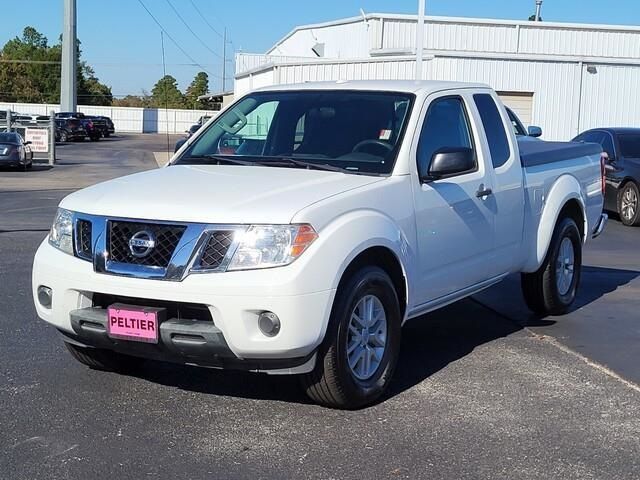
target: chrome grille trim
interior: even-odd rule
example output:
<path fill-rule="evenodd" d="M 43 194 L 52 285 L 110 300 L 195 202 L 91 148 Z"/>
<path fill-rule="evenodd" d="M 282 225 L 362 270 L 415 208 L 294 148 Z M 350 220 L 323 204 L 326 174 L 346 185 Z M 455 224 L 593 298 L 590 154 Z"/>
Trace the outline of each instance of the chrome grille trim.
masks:
<path fill-rule="evenodd" d="M 78 258 L 93 262 L 94 271 L 99 273 L 137 278 L 170 281 L 181 281 L 190 274 L 225 272 L 238 246 L 239 234 L 244 233 L 250 225 L 212 224 L 164 221 L 90 215 L 79 213 L 74 213 L 74 242 L 79 246 L 79 221 L 86 221 L 91 222 L 92 256 L 81 256 L 77 247 L 75 253 Z M 144 265 L 114 261 L 110 256 L 108 248 L 109 238 L 109 222 L 125 222 L 146 225 L 163 225 L 185 228 L 166 266 Z M 209 268 L 201 266 L 202 256 L 211 236 L 217 232 L 231 232 L 233 238 L 224 256 L 217 267 Z"/>

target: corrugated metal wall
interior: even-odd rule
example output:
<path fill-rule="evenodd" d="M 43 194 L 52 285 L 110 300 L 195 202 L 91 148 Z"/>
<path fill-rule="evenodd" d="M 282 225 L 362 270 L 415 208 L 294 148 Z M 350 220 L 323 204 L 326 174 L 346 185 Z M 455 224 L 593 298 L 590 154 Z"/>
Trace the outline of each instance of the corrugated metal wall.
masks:
<path fill-rule="evenodd" d="M 566 140 L 577 134 L 577 126 L 580 70 L 578 64 L 476 59 L 446 58 L 438 58 L 428 62 L 425 72 L 425 79 L 465 81 L 486 83 L 496 90 L 533 93 L 533 123 L 542 127 L 545 140 Z"/>
<path fill-rule="evenodd" d="M 595 73 L 589 73 L 585 65 L 582 74 L 583 81 L 580 130 L 583 131 L 590 128 L 607 126 L 632 127 L 640 127 L 640 68 L 634 67 L 595 65 Z"/>
<path fill-rule="evenodd" d="M 215 116 L 219 112 L 200 110 L 192 110 L 170 109 L 166 113 L 164 109 L 123 107 L 95 106 L 87 106 L 79 105 L 77 110 L 87 115 L 100 115 L 109 116 L 114 123 L 116 131 L 138 133 L 168 133 L 182 133 L 197 121 L 202 115 Z M 59 105 L 47 104 L 0 103 L 0 110 L 11 110 L 18 113 L 48 115 L 51 110 L 59 111 Z"/>
<path fill-rule="evenodd" d="M 455 24 L 435 21 L 429 21 L 425 31 L 424 49 L 496 52 L 516 52 L 517 46 L 517 28 L 510 25 L 464 24 L 459 23 Z M 417 22 L 410 20 L 389 20 L 385 19 L 383 24 L 382 49 L 414 49 Z M 360 52 L 368 56 L 370 52 Z"/>

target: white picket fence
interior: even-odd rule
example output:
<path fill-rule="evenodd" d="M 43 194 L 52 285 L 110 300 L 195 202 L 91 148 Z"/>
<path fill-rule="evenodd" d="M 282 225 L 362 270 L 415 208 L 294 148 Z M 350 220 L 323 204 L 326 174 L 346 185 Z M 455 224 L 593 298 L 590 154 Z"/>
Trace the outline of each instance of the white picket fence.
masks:
<path fill-rule="evenodd" d="M 101 106 L 93 106 L 79 105 L 77 111 L 89 115 L 100 115 L 110 117 L 114 123 L 116 132 L 147 133 L 183 133 L 202 116 L 215 116 L 218 112 L 214 111 L 200 110 L 170 109 Z M 59 105 L 53 104 L 5 103 L 0 103 L 0 110 L 9 110 L 23 114 L 29 114 L 48 115 L 51 110 L 60 111 Z"/>

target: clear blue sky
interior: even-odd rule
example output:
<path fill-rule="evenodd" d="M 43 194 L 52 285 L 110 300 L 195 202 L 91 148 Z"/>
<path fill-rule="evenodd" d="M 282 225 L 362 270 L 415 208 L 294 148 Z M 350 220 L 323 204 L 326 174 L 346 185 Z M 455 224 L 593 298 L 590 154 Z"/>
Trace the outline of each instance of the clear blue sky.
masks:
<path fill-rule="evenodd" d="M 222 39 L 201 18 L 191 2 L 195 4 L 209 23 L 220 33 L 227 26 L 231 42 L 227 51 L 230 59 L 234 50 L 264 52 L 297 25 L 319 22 L 358 15 L 361 7 L 367 12 L 402 13 L 415 13 L 419 0 L 142 0 L 147 7 L 168 32 L 189 55 L 214 75 L 221 76 Z M 162 75 L 160 37 L 160 30 L 137 0 L 78 0 L 78 36 L 82 43 L 83 57 L 94 67 L 99 78 L 110 86 L 115 95 L 137 94 L 143 89 L 149 90 Z M 640 24 L 640 0 L 544 0 L 542 17 L 547 21 L 615 24 Z M 10 0 L 3 3 L 0 33 L 0 45 L 20 34 L 24 26 L 31 25 L 47 36 L 52 44 L 62 30 L 62 0 Z M 535 0 L 427 0 L 427 15 L 461 16 L 512 19 L 526 19 L 535 9 Z M 186 87 L 200 68 L 179 64 L 193 63 L 165 37 L 167 73 L 176 77 L 182 89 Z M 191 28 L 210 48 L 205 48 L 184 25 L 168 5 L 168 1 L 172 3 Z M 212 90 L 220 89 L 220 79 L 212 77 L 209 82 Z"/>

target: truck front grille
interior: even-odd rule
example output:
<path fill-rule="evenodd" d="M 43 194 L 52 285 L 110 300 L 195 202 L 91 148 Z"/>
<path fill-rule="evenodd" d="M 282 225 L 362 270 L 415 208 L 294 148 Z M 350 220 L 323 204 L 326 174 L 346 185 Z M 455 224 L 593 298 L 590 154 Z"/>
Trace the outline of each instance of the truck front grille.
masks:
<path fill-rule="evenodd" d="M 224 259 L 233 241 L 234 235 L 234 231 L 219 230 L 211 233 L 202 254 L 200 262 L 200 267 L 206 269 L 215 269 L 219 267 Z"/>
<path fill-rule="evenodd" d="M 111 261 L 130 264 L 167 268 L 186 227 L 181 225 L 155 224 L 123 221 L 108 221 L 108 239 L 107 252 Z M 147 232 L 153 237 L 155 244 L 146 254 L 140 256 L 141 251 L 137 252 L 139 256 L 134 255 L 130 246 L 131 239 L 142 232 Z"/>

